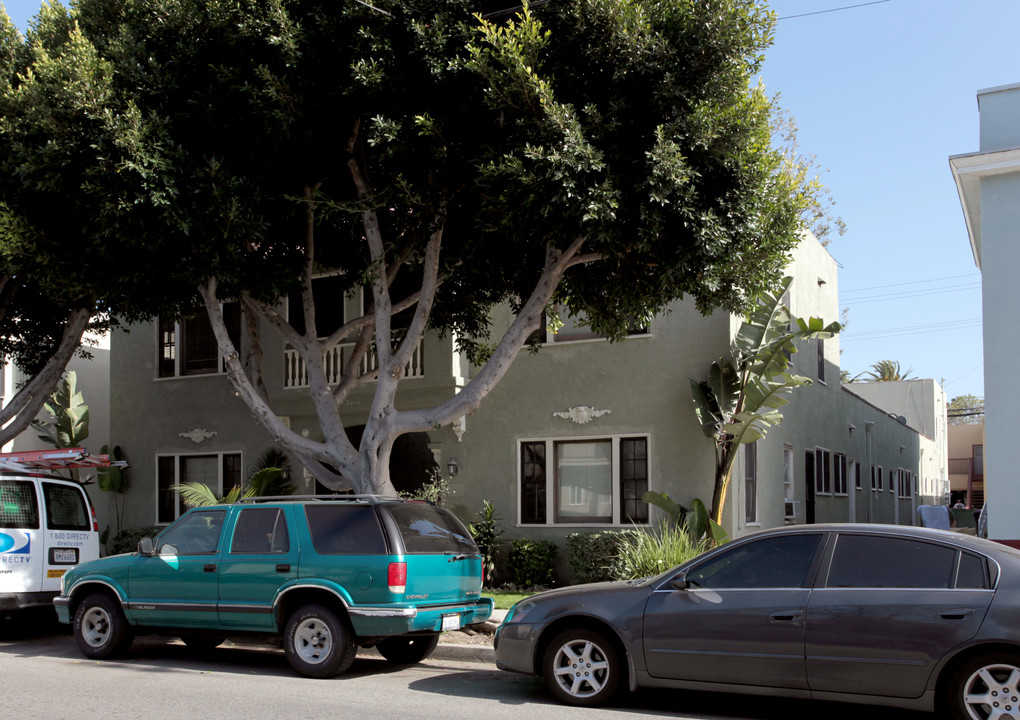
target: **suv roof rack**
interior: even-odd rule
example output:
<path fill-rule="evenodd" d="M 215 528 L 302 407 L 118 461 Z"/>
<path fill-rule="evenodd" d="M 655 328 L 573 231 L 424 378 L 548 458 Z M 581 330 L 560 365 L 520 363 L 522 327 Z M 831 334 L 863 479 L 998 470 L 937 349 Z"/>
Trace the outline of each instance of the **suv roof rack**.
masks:
<path fill-rule="evenodd" d="M 348 494 L 342 495 L 331 494 L 327 495 L 293 495 L 271 496 L 259 496 L 241 499 L 238 504 L 253 504 L 263 502 L 279 502 L 283 501 L 300 502 L 312 500 L 316 501 L 339 502 L 381 502 L 402 501 L 406 500 L 398 496 L 367 494 Z"/>
<path fill-rule="evenodd" d="M 0 470 L 28 471 L 33 470 L 55 470 L 85 468 L 112 467 L 123 468 L 127 467 L 126 461 L 111 461 L 108 455 L 92 455 L 82 447 L 74 448 L 22 452 L 0 453 Z"/>

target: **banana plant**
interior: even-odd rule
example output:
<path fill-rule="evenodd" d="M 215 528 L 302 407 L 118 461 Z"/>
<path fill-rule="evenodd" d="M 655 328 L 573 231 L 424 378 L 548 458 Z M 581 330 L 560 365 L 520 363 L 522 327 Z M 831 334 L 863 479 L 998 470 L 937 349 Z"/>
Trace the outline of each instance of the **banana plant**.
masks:
<path fill-rule="evenodd" d="M 842 330 L 838 321 L 827 324 L 820 318 L 794 318 L 780 300 L 792 282 L 792 277 L 783 278 L 776 294 L 762 293 L 757 297 L 734 339 L 731 355 L 713 362 L 706 380 L 690 380 L 695 413 L 705 435 L 714 441 L 716 462 L 711 518 L 716 523 L 721 523 L 732 468 L 740 446 L 758 441 L 784 420 L 780 409 L 790 401 L 794 388 L 813 383 L 810 379 L 790 372 L 791 358 L 799 341 L 831 338 Z"/>

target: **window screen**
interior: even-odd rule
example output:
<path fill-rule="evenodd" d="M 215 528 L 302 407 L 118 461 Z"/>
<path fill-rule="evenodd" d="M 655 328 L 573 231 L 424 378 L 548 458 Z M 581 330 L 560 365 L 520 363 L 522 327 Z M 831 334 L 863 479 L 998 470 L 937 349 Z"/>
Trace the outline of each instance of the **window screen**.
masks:
<path fill-rule="evenodd" d="M 956 560 L 956 549 L 944 546 L 906 538 L 841 534 L 837 541 L 826 587 L 853 588 L 951 588 Z"/>
<path fill-rule="evenodd" d="M 39 515 L 38 502 L 32 482 L 13 480 L 0 480 L 0 528 L 15 529 L 39 529 Z"/>
<path fill-rule="evenodd" d="M 47 524 L 48 529 L 55 530 L 69 530 L 88 531 L 92 529 L 89 513 L 83 493 L 77 488 L 53 483 L 43 482 L 42 486 L 46 504 Z"/>
<path fill-rule="evenodd" d="M 373 507 L 364 505 L 321 504 L 323 505 L 307 505 L 305 511 L 314 548 L 320 554 L 385 554 L 387 550 L 381 527 Z"/>

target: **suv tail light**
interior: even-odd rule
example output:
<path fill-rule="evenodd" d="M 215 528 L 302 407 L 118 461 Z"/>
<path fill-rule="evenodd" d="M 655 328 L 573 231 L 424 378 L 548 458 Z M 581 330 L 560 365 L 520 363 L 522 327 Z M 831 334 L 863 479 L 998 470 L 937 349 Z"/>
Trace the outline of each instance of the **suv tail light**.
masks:
<path fill-rule="evenodd" d="M 403 594 L 406 590 L 407 572 L 407 566 L 406 562 L 391 562 L 388 567 L 388 581 L 389 591 L 393 593 Z"/>
<path fill-rule="evenodd" d="M 96 512 L 94 506 L 93 507 L 90 502 L 91 517 L 92 517 L 93 532 L 98 532 L 99 530 L 98 522 Z"/>

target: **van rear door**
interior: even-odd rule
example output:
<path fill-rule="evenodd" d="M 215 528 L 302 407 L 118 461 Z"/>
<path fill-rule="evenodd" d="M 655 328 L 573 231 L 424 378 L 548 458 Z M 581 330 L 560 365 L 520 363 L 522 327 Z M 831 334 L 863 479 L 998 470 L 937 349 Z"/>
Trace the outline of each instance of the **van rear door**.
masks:
<path fill-rule="evenodd" d="M 44 565 L 41 591 L 60 591 L 60 578 L 67 570 L 76 565 L 99 557 L 99 537 L 93 521 L 90 502 L 83 488 L 75 483 L 43 480 L 41 482 L 45 512 L 45 552 L 41 558 Z"/>
<path fill-rule="evenodd" d="M 42 586 L 43 564 L 40 559 L 44 543 L 40 528 L 40 504 L 34 480 L 0 479 L 0 606 L 18 606 L 27 599 L 22 596 L 26 593 L 38 592 Z"/>

